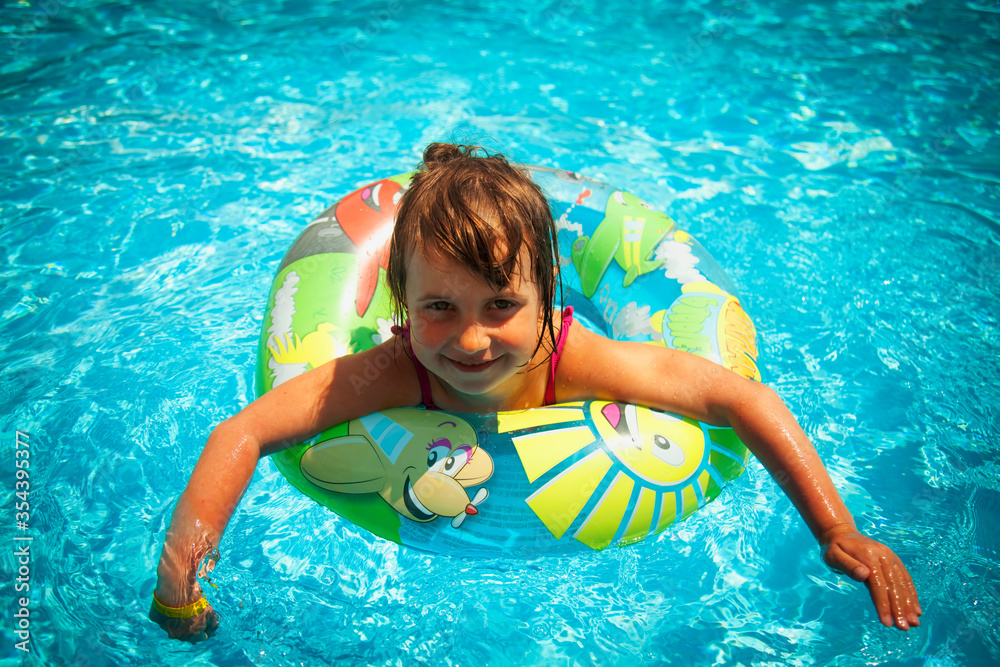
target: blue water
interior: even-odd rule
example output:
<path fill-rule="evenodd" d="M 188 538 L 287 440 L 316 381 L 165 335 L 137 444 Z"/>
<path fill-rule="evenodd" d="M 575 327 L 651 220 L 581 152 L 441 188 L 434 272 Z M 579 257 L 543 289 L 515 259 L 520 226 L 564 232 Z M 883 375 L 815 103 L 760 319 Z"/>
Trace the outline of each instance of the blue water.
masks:
<path fill-rule="evenodd" d="M 0 664 L 16 664 L 13 536 L 31 536 L 31 664 L 374 664 L 889 664 L 984 665 L 1000 661 L 1000 379 L 1000 6 L 995 2 L 593 2 L 582 0 L 399 2 L 242 1 L 126 3 L 54 0 L 5 3 L 0 16 L 0 321 L 3 496 Z M 251 400 L 254 354 L 266 291 L 284 251 L 311 216 L 367 179 L 411 169 L 429 140 L 472 138 L 506 150 L 518 161 L 561 166 L 622 186 L 672 213 L 727 269 L 758 327 L 763 375 L 799 416 L 863 529 L 898 551 L 914 575 L 925 612 L 921 627 L 905 634 L 878 625 L 864 588 L 826 570 L 806 526 L 758 463 L 697 515 L 647 543 L 597 554 L 526 562 L 433 558 L 376 540 L 291 490 L 269 462 L 263 462 L 225 536 L 211 600 L 224 619 L 215 639 L 195 646 L 171 641 L 146 619 L 165 523 L 212 426 Z M 15 430 L 30 436 L 30 528 L 15 529 Z"/>

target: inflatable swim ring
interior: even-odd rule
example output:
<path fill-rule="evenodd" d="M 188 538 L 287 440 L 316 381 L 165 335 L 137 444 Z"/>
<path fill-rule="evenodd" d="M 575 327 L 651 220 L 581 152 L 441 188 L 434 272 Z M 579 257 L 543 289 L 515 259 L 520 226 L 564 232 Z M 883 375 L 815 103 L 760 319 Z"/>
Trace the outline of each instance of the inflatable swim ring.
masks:
<path fill-rule="evenodd" d="M 414 408 L 391 409 L 333 427 L 270 458 L 293 486 L 341 516 L 385 539 L 426 551 L 467 556 L 532 556 L 629 544 L 658 533 L 719 495 L 722 485 L 742 473 L 749 453 L 732 431 L 643 407 L 602 401 L 586 401 L 489 415 L 447 413 Z M 697 242 L 666 216 L 631 194 L 567 171 L 526 166 L 548 197 L 556 220 L 566 305 L 573 305 L 578 322 L 611 338 L 665 345 L 706 357 L 749 378 L 759 379 L 754 328 L 718 266 Z M 259 343 L 256 387 L 258 395 L 335 357 L 373 347 L 390 335 L 390 299 L 383 281 L 395 209 L 411 175 L 401 173 L 353 191 L 313 220 L 289 249 L 272 284 Z M 374 365 L 353 381 L 359 387 L 377 380 L 381 369 Z"/>

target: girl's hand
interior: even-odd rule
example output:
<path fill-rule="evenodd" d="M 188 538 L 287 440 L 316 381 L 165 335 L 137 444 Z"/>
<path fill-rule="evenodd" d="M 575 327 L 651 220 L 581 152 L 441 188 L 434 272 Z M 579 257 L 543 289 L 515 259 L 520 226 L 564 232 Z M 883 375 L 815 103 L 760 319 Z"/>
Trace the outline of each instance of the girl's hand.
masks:
<path fill-rule="evenodd" d="M 181 619 L 167 617 L 151 606 L 148 617 L 152 621 L 156 623 L 167 632 L 170 638 L 195 643 L 206 640 L 214 635 L 219 625 L 218 615 L 210 605 L 197 616 Z"/>
<path fill-rule="evenodd" d="M 922 612 L 911 576 L 896 554 L 886 546 L 865 536 L 852 527 L 839 527 L 829 531 L 820 539 L 824 549 L 823 559 L 831 568 L 841 571 L 857 581 L 865 582 L 881 621 L 886 627 L 894 626 L 905 631 L 914 626 L 919 626 Z"/>

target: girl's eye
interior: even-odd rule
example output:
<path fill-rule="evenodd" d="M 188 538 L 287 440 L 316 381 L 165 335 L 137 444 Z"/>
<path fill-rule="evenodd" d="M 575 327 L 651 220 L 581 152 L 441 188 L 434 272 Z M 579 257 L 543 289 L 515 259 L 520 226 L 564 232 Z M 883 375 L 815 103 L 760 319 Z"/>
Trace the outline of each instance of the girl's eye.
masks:
<path fill-rule="evenodd" d="M 494 305 L 497 309 L 504 310 L 512 307 L 515 305 L 512 301 L 505 299 L 498 299 L 494 301 Z"/>
<path fill-rule="evenodd" d="M 434 310 L 441 311 L 449 309 L 449 305 L 447 302 L 439 301 L 438 302 L 434 302 L 428 305 L 429 310 Z"/>

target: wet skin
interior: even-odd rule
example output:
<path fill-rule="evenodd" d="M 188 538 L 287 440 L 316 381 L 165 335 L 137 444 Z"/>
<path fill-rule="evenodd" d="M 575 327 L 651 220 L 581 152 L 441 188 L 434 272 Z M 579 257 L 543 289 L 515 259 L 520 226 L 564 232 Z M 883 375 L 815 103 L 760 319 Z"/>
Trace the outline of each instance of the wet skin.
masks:
<path fill-rule="evenodd" d="M 406 290 L 413 353 L 436 379 L 446 398 L 443 402 L 467 406 L 471 410 L 495 409 L 499 406 L 509 406 L 511 398 L 531 392 L 538 380 L 537 375 L 521 372 L 532 365 L 539 338 L 540 304 L 536 285 L 516 275 L 506 288 L 498 290 L 454 260 L 414 253 L 409 260 Z"/>

